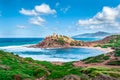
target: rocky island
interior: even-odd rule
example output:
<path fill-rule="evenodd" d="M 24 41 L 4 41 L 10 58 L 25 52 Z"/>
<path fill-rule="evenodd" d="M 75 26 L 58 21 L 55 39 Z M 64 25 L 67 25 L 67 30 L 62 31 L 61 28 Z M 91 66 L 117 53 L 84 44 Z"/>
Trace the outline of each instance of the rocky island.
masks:
<path fill-rule="evenodd" d="M 48 36 L 41 42 L 35 45 L 30 46 L 32 47 L 39 48 L 66 48 L 74 46 L 82 46 L 83 45 L 83 41 L 78 41 L 66 36 L 61 35 L 57 35 L 54 33 L 53 35 L 49 36 Z"/>

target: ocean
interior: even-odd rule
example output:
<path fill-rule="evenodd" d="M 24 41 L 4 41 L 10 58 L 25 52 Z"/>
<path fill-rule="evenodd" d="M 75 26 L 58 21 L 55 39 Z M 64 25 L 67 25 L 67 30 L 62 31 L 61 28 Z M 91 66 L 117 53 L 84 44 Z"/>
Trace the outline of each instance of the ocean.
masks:
<path fill-rule="evenodd" d="M 22 57 L 30 57 L 36 60 L 45 61 L 59 61 L 63 62 L 76 61 L 87 58 L 93 56 L 100 55 L 98 54 L 102 54 L 105 52 L 97 49 L 83 48 L 68 48 L 52 49 L 47 49 L 35 48 L 31 48 L 25 47 L 33 44 L 36 44 L 42 41 L 44 39 L 42 38 L 0 38 L 0 50 L 8 51 L 9 52 L 14 52 L 12 53 L 17 54 Z M 101 39 L 99 38 L 74 38 L 77 40 L 88 41 L 93 41 Z"/>

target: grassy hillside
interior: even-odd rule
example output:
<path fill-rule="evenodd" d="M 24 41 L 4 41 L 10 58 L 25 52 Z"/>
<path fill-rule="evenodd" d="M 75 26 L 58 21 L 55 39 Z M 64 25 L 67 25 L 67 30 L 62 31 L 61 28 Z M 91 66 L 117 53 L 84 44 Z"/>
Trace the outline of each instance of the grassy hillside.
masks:
<path fill-rule="evenodd" d="M 115 80 L 120 79 L 120 68 L 109 68 L 97 67 L 93 67 L 83 68 L 81 67 L 77 68 L 72 65 L 72 62 L 66 63 L 64 63 L 64 64 L 60 66 L 58 65 L 54 65 L 49 62 L 41 61 L 34 60 L 30 58 L 22 58 L 17 55 L 13 55 L 13 53 L 3 52 L 5 51 L 0 51 L 0 80 L 34 80 L 38 78 L 42 78 L 42 80 L 63 80 L 61 79 L 67 80 L 71 80 L 68 78 L 72 78 L 74 80 L 88 80 L 92 79 L 95 80 L 99 80 L 96 78 L 102 78 L 100 79 L 108 78 L 108 80 L 116 78 L 114 79 L 117 79 Z"/>
<path fill-rule="evenodd" d="M 90 63 L 100 63 L 105 61 L 109 59 L 110 57 L 110 56 L 105 54 L 101 54 L 101 55 L 93 57 L 90 57 L 83 60 L 81 60 L 87 64 Z"/>
<path fill-rule="evenodd" d="M 108 40 L 107 39 L 106 43 L 101 45 L 101 44 L 96 45 L 99 46 L 103 48 L 111 47 L 115 48 L 113 47 L 120 47 L 120 35 L 114 35 L 110 36 Z"/>

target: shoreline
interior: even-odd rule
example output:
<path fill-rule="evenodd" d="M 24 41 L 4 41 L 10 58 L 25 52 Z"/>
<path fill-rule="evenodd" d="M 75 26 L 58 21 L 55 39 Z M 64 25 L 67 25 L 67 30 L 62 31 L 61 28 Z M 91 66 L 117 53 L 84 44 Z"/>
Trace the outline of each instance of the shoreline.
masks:
<path fill-rule="evenodd" d="M 85 46 L 75 46 L 70 48 L 82 48 L 95 49 L 100 50 L 106 52 L 104 53 L 112 52 L 115 50 L 110 47 L 106 48 L 96 47 L 89 46 L 91 47 Z"/>
<path fill-rule="evenodd" d="M 75 46 L 63 47 L 56 47 L 52 48 L 54 47 L 43 48 L 37 47 L 26 46 L 24 47 L 30 48 L 34 48 L 47 49 L 56 49 L 69 48 L 82 48 L 95 49 L 103 51 L 106 53 L 114 51 L 115 50 L 110 48 L 112 47 L 104 48 L 99 47 L 87 46 Z"/>
<path fill-rule="evenodd" d="M 102 54 L 108 54 L 106 53 L 112 52 L 115 50 L 110 48 L 111 47 L 105 48 L 98 47 L 94 47 L 90 46 L 92 47 L 84 46 L 76 46 L 72 47 L 69 48 L 84 48 L 95 49 L 100 50 L 106 52 Z M 55 65 L 61 65 L 67 62 L 57 61 L 52 61 L 51 63 Z M 78 61 L 73 61 L 76 62 L 82 61 L 80 60 Z"/>

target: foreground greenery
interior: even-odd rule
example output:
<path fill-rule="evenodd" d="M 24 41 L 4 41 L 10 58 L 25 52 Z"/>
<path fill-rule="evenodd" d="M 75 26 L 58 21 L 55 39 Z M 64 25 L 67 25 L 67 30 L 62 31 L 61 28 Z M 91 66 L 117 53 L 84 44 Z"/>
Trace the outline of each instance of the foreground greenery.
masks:
<path fill-rule="evenodd" d="M 5 51 L 0 51 L 0 80 L 18 80 L 18 77 L 21 80 L 34 80 L 38 78 L 40 78 L 44 76 L 46 79 L 47 80 L 55 80 L 62 79 L 64 76 L 69 75 L 76 75 L 82 79 L 80 80 L 89 80 L 93 79 L 95 80 L 94 78 L 100 75 L 108 76 L 113 78 L 120 79 L 120 68 L 111 68 L 97 67 L 93 67 L 83 68 L 81 67 L 77 68 L 72 65 L 72 62 L 66 63 L 64 63 L 64 64 L 60 66 L 58 65 L 54 65 L 49 62 L 33 60 L 32 58 L 24 58 L 17 56 L 19 55 L 14 55 L 13 53 L 3 52 Z"/>

